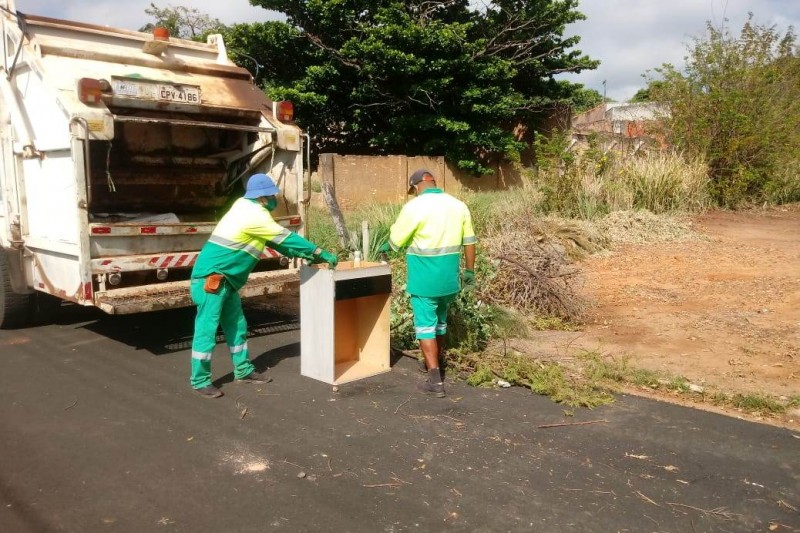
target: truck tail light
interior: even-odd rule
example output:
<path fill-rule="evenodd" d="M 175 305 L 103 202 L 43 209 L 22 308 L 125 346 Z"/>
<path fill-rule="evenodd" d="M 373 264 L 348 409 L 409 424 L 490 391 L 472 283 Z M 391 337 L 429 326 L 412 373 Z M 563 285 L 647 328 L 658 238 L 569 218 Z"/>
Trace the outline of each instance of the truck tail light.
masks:
<path fill-rule="evenodd" d="M 279 121 L 286 122 L 292 122 L 294 115 L 293 102 L 286 100 L 277 103 L 277 117 Z"/>
<path fill-rule="evenodd" d="M 302 220 L 300 216 L 298 216 L 290 218 L 289 223 L 289 225 L 295 226 L 299 226 L 300 225 Z"/>
<path fill-rule="evenodd" d="M 78 80 L 78 99 L 85 104 L 96 104 L 101 102 L 102 88 L 100 80 L 89 78 L 82 78 Z"/>
<path fill-rule="evenodd" d="M 90 282 L 84 282 L 83 287 L 83 297 L 85 301 L 90 301 L 92 300 L 93 292 L 93 287 L 92 282 L 88 281 Z"/>
<path fill-rule="evenodd" d="M 109 234 L 111 233 L 111 229 L 110 227 L 102 226 L 96 226 L 91 228 L 91 233 L 94 234 Z"/>

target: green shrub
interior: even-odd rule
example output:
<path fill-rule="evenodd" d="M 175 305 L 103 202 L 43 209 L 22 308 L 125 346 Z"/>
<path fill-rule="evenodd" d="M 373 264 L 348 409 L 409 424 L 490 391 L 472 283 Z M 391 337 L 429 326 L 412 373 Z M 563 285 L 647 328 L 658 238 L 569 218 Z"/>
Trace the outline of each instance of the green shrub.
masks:
<path fill-rule="evenodd" d="M 677 147 L 708 162 L 711 180 L 709 190 L 715 201 L 723 205 L 733 207 L 743 203 L 796 197 L 797 185 L 779 174 L 800 152 L 800 59 L 795 42 L 796 37 L 792 28 L 782 35 L 775 27 L 755 24 L 751 15 L 738 36 L 731 34 L 728 29 L 718 29 L 709 23 L 705 37 L 696 40 L 690 48 L 685 68 L 680 70 L 669 64 L 655 70 L 662 80 L 651 80 L 651 97 L 670 111 L 664 117 L 666 138 Z"/>

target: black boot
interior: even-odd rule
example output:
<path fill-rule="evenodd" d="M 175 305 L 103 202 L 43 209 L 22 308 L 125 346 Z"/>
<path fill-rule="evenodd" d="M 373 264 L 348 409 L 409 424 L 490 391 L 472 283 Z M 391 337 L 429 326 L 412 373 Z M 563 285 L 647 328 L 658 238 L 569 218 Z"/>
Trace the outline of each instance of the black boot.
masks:
<path fill-rule="evenodd" d="M 439 368 L 433 368 L 428 370 L 428 379 L 418 386 L 420 391 L 441 398 L 446 396 L 443 383 L 442 382 L 440 370 Z"/>

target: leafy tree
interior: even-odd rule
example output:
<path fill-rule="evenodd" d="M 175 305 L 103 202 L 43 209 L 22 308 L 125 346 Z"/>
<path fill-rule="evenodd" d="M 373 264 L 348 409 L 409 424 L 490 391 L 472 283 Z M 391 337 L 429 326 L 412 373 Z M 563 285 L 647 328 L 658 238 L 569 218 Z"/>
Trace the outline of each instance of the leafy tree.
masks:
<path fill-rule="evenodd" d="M 599 105 L 604 101 L 603 96 L 601 93 L 594 89 L 587 88 L 582 85 L 578 84 L 578 86 L 567 88 L 571 93 L 570 100 L 572 104 L 574 113 L 581 113 L 589 110 Z"/>
<path fill-rule="evenodd" d="M 475 10 L 468 0 L 431 1 L 419 0 L 404 2 L 389 0 L 360 1 L 320 0 L 304 2 L 289 0 L 251 0 L 252 4 L 286 14 L 288 24 L 313 45 L 313 52 L 301 48 L 296 65 L 285 66 L 286 76 L 270 78 L 272 97 L 292 99 L 297 105 L 298 122 L 314 134 L 321 150 L 347 149 L 350 153 L 406 153 L 410 155 L 445 155 L 461 167 L 477 173 L 491 172 L 491 164 L 503 156 L 514 158 L 523 146 L 513 133 L 515 124 L 534 121 L 541 113 L 569 99 L 569 91 L 553 77 L 560 72 L 576 72 L 598 65 L 575 48 L 579 37 L 562 37 L 567 24 L 585 18 L 576 9 L 579 0 L 492 1 Z M 260 40 L 242 36 L 242 41 L 260 42 L 251 55 L 262 57 L 282 52 L 266 48 L 285 34 L 275 28 L 270 37 Z M 305 67 L 302 76 L 292 81 L 295 66 Z"/>
<path fill-rule="evenodd" d="M 638 90 L 629 101 L 632 103 L 641 103 L 653 101 L 653 93 L 663 89 L 663 81 L 659 80 L 648 80 L 647 86 Z"/>
<path fill-rule="evenodd" d="M 304 77 L 306 68 L 324 60 L 320 51 L 300 34 L 299 30 L 283 22 L 272 21 L 263 23 L 235 24 L 222 31 L 230 58 L 238 64 L 254 72 L 256 83 L 272 93 L 272 87 L 287 87 Z"/>
<path fill-rule="evenodd" d="M 784 191 L 779 200 L 800 199 L 800 185 L 796 170 L 800 165 L 800 61 L 792 29 L 782 34 L 775 27 L 755 24 L 751 15 L 738 36 L 708 25 L 706 36 L 695 41 L 690 49 L 685 69 L 681 71 L 669 64 L 655 71 L 663 77 L 660 84 L 650 83 L 650 94 L 654 100 L 662 103 L 670 110 L 670 116 L 666 117 L 667 133 L 674 144 L 691 154 L 703 156 L 710 165 L 714 198 L 723 205 L 734 206 L 745 201 L 768 199 L 776 189 Z"/>
<path fill-rule="evenodd" d="M 203 39 L 205 35 L 219 31 L 225 27 L 219 20 L 202 13 L 198 9 L 181 6 L 160 8 L 153 3 L 144 12 L 154 18 L 155 22 L 146 24 L 138 31 L 150 32 L 157 26 L 164 27 L 169 30 L 171 36 L 184 39 L 197 40 Z"/>

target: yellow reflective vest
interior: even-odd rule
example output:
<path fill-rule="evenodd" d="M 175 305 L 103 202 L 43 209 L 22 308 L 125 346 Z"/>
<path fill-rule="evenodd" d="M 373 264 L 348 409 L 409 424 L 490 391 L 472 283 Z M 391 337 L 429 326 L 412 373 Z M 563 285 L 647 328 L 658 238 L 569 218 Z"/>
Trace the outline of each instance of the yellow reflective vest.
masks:
<path fill-rule="evenodd" d="M 407 292 L 415 296 L 436 297 L 457 293 L 460 288 L 459 278 L 460 258 L 463 246 L 477 243 L 469 210 L 464 203 L 436 188 L 428 189 L 405 205 L 390 231 L 390 244 L 394 250 L 406 249 L 408 276 Z"/>
<path fill-rule="evenodd" d="M 311 259 L 316 246 L 295 233 L 283 227 L 272 218 L 268 210 L 255 200 L 239 198 L 218 223 L 199 255 L 192 272 L 192 278 L 202 278 L 214 273 L 222 274 L 235 290 L 239 290 L 246 282 L 249 275 L 260 259 L 266 245 L 287 256 Z"/>

